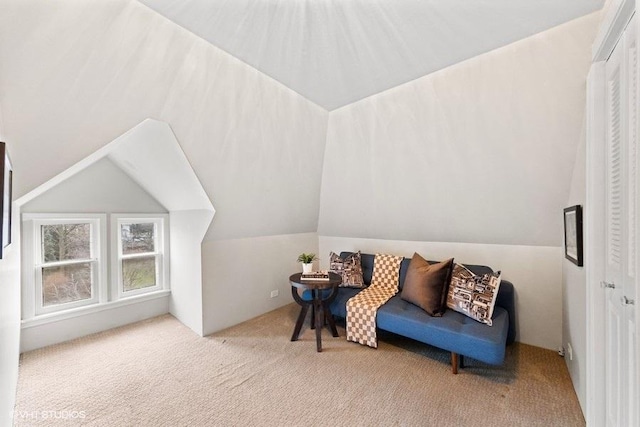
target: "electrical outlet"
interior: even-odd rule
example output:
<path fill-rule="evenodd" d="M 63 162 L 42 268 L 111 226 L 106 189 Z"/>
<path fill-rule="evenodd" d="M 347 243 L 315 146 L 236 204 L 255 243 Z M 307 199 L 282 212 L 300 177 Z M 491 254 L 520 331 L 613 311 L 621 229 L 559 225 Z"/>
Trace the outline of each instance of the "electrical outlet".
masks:
<path fill-rule="evenodd" d="M 565 356 L 565 352 L 564 347 L 559 347 L 558 352 L 558 353 L 560 357 L 564 357 Z"/>
<path fill-rule="evenodd" d="M 279 295 L 279 290 L 272 290 L 270 296 L 272 298 L 278 297 Z"/>
<path fill-rule="evenodd" d="M 567 343 L 567 353 L 570 361 L 572 361 L 573 360 L 572 347 L 570 343 Z"/>

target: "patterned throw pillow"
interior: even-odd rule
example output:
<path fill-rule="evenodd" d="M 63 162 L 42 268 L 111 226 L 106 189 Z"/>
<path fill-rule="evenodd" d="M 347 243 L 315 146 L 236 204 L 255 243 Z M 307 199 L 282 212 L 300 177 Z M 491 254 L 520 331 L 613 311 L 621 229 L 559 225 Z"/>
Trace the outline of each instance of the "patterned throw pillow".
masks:
<path fill-rule="evenodd" d="M 361 255 L 359 251 L 356 253 L 351 254 L 344 259 L 340 258 L 341 257 L 333 252 L 330 252 L 330 271 L 342 276 L 342 283 L 338 286 L 343 287 L 364 288 L 365 284 L 363 279 L 363 275 L 361 263 Z"/>
<path fill-rule="evenodd" d="M 449 289 L 447 301 L 447 306 L 452 309 L 480 322 L 492 326 L 492 316 L 501 280 L 501 272 L 488 273 L 483 275 L 477 276 L 463 266 L 455 263 Z"/>

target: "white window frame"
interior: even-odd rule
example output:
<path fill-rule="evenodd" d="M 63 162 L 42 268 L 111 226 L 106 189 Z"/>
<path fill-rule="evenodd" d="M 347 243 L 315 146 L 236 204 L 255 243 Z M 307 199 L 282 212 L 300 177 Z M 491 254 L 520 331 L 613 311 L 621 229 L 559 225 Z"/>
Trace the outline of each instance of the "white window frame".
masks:
<path fill-rule="evenodd" d="M 99 304 L 108 300 L 107 275 L 107 264 L 105 258 L 107 251 L 106 215 L 102 214 L 23 214 L 23 223 L 25 230 L 24 253 L 25 261 L 24 280 L 26 285 L 24 289 L 24 307 L 25 312 L 23 318 L 27 318 L 70 310 L 75 308 Z M 42 268 L 76 263 L 88 262 L 93 264 L 91 298 L 82 300 L 48 306 L 44 306 L 42 295 Z M 45 225 L 74 224 L 85 223 L 91 226 L 90 258 L 83 260 L 78 260 L 44 263 L 42 257 L 42 240 L 41 227 Z"/>
<path fill-rule="evenodd" d="M 111 214 L 111 269 L 112 273 L 111 282 L 111 290 L 112 300 L 118 300 L 169 289 L 169 214 Z M 156 285 L 149 287 L 128 291 L 124 291 L 122 277 L 122 260 L 140 257 L 147 257 L 152 255 L 156 258 Z M 154 247 L 155 251 L 151 253 L 122 255 L 122 242 L 119 228 L 123 224 L 137 224 L 139 223 L 154 223 L 155 242 Z"/>

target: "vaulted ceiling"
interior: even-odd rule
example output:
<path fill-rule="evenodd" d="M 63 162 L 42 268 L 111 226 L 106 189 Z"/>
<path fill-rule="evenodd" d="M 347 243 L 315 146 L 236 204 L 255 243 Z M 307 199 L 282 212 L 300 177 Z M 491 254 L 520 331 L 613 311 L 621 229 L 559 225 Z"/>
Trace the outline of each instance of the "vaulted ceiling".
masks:
<path fill-rule="evenodd" d="M 329 111 L 542 31 L 600 9 L 604 0 L 313 0 L 138 0 L 169 19 L 278 81 Z"/>

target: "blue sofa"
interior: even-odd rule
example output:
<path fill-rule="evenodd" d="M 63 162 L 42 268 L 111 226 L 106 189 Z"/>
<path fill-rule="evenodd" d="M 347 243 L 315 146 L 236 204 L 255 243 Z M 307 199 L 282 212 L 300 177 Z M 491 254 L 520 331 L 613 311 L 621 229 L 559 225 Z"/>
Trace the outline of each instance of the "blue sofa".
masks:
<path fill-rule="evenodd" d="M 420 308 L 401 299 L 399 292 L 377 311 L 377 328 L 416 340 L 451 352 L 452 373 L 456 374 L 459 366 L 463 368 L 463 355 L 489 364 L 498 365 L 504 362 L 506 344 L 514 342 L 516 333 L 514 291 L 513 283 L 502 279 L 492 318 L 493 326 L 487 326 L 449 308 L 442 317 L 432 317 Z M 346 301 L 362 290 L 344 287 L 339 289 L 338 295 L 330 307 L 334 316 L 346 318 Z M 361 254 L 364 281 L 368 286 L 371 282 L 375 255 L 371 254 Z M 402 261 L 399 276 L 399 286 L 401 291 L 411 258 L 406 258 Z M 492 272 L 491 267 L 476 265 L 465 265 L 469 270 L 478 275 Z M 352 252 L 343 252 L 339 255 L 344 258 Z"/>

